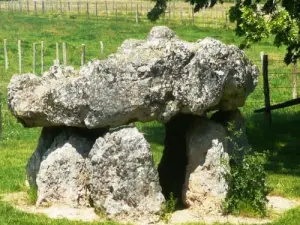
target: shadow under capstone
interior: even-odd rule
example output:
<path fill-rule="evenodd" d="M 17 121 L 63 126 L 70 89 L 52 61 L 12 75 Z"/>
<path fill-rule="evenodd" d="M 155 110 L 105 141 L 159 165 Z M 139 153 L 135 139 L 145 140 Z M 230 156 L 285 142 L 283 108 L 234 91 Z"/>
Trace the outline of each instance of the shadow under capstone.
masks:
<path fill-rule="evenodd" d="M 191 126 L 199 116 L 190 115 L 184 114 L 178 114 L 165 124 L 165 133 L 164 150 L 163 155 L 158 167 L 159 177 L 160 184 L 162 188 L 162 192 L 166 199 L 166 200 L 170 199 L 171 193 L 176 200 L 177 198 L 177 208 L 183 208 L 184 204 L 182 200 L 182 193 L 184 182 L 185 184 L 186 169 L 188 162 L 187 153 L 186 138 L 186 134 Z"/>

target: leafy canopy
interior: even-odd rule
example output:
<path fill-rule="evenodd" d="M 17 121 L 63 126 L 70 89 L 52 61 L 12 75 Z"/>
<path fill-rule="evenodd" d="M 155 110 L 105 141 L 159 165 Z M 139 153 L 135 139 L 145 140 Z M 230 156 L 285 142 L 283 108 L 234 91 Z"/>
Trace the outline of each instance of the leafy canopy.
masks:
<path fill-rule="evenodd" d="M 231 8 L 229 12 L 229 17 L 231 22 L 236 22 L 236 26 L 235 30 L 237 35 L 245 37 L 240 47 L 243 48 L 249 47 L 252 43 L 261 41 L 262 39 L 273 35 L 275 36 L 274 45 L 278 47 L 282 45 L 287 46 L 287 51 L 285 61 L 287 64 L 296 62 L 300 57 L 300 0 L 235 0 L 235 4 Z M 148 18 L 152 21 L 159 19 L 160 15 L 164 13 L 167 7 L 167 0 L 156 0 L 156 5 L 148 14 Z M 185 0 L 194 6 L 194 11 L 197 12 L 202 8 L 213 7 L 215 4 L 224 2 L 224 0 Z"/>

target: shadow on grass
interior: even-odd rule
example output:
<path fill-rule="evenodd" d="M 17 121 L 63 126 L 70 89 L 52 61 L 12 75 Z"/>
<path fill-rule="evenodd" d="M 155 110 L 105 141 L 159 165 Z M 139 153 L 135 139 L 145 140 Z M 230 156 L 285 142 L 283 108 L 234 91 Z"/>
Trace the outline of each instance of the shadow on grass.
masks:
<path fill-rule="evenodd" d="M 269 155 L 266 168 L 269 173 L 280 174 L 284 174 L 296 176 L 300 176 L 300 111 L 294 110 L 280 110 L 272 112 L 273 121 L 270 127 L 268 126 L 263 113 L 259 114 L 250 113 L 244 116 L 247 123 L 247 132 L 250 143 L 255 151 L 263 152 L 264 151 L 269 150 Z M 164 144 L 165 131 L 163 125 L 157 122 L 140 124 L 138 126 L 144 134 L 146 139 L 151 143 L 163 146 Z"/>
<path fill-rule="evenodd" d="M 280 111 L 273 111 L 272 116 L 273 120 L 271 125 L 269 126 L 265 120 L 264 114 L 251 114 L 246 116 L 247 126 L 247 130 L 249 141 L 255 151 L 260 151 L 269 150 L 269 155 L 266 169 L 272 173 L 276 173 L 300 176 L 300 112 L 278 110 Z"/>

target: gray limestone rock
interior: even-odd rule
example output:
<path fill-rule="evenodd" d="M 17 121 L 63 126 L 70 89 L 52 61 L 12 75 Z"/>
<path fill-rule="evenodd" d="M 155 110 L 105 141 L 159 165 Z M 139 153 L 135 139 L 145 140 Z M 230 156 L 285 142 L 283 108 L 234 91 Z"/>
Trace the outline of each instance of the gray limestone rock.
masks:
<path fill-rule="evenodd" d="M 202 118 L 197 121 L 187 134 L 187 145 L 188 163 L 186 171 L 186 179 L 183 191 L 183 201 L 190 207 L 198 213 L 202 215 L 210 214 L 215 215 L 222 213 L 222 203 L 225 199 L 228 191 L 228 184 L 226 180 L 226 175 L 230 172 L 229 161 L 229 157 L 227 151 L 226 131 L 222 126 L 205 118 Z"/>
<path fill-rule="evenodd" d="M 38 192 L 37 195 L 37 200 L 36 204 L 45 206 L 57 203 L 65 204 L 74 207 L 82 207 L 89 206 L 89 196 L 87 187 L 88 179 L 88 175 L 86 158 L 94 142 L 73 132 L 70 132 L 66 129 L 55 137 L 51 145 L 43 155 L 40 161 L 39 170 L 36 176 L 36 184 Z"/>
<path fill-rule="evenodd" d="M 239 109 L 235 109 L 237 110 L 227 111 L 219 111 L 215 113 L 211 116 L 211 120 L 212 120 L 220 124 L 224 127 L 227 132 L 228 140 L 228 152 L 230 155 L 235 154 L 235 158 L 239 158 L 239 154 L 242 158 L 244 152 L 249 151 L 251 151 L 251 145 L 249 144 L 246 132 L 246 127 L 244 119 Z"/>
<path fill-rule="evenodd" d="M 39 139 L 37 147 L 35 151 L 29 159 L 27 163 L 26 168 L 27 180 L 30 187 L 36 187 L 36 178 L 40 168 L 41 161 L 43 156 L 46 152 L 51 146 L 55 138 L 62 130 L 61 128 L 43 128 Z"/>
<path fill-rule="evenodd" d="M 226 45 L 212 38 L 208 38 L 191 43 L 179 39 L 171 29 L 162 26 L 152 28 L 146 40 L 125 40 L 116 53 L 111 55 L 106 60 L 94 60 L 83 66 L 78 72 L 68 68 L 53 68 L 42 77 L 28 74 L 14 76 L 8 86 L 8 105 L 13 115 L 27 127 L 41 126 L 45 127 L 52 126 L 67 126 L 92 128 L 120 126 L 135 121 L 145 121 L 158 120 L 165 123 L 175 115 L 181 113 L 197 115 L 201 115 L 206 111 L 219 109 L 224 110 L 232 110 L 244 105 L 246 98 L 253 90 L 257 84 L 258 68 L 248 60 L 243 51 L 232 45 Z"/>
<path fill-rule="evenodd" d="M 124 221 L 137 222 L 147 224 L 158 220 L 161 206 L 164 201 L 158 179 L 158 174 L 154 166 L 151 150 L 149 145 L 140 132 L 135 128 L 125 128 L 108 133 L 103 137 L 98 138 L 89 155 L 89 188 L 93 205 L 95 209 L 104 212 L 108 218 Z"/>

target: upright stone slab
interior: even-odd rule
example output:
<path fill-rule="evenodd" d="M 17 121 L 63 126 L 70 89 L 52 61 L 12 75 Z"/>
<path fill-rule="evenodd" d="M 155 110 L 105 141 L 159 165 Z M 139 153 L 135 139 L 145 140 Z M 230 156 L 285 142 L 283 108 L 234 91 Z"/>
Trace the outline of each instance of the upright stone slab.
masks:
<path fill-rule="evenodd" d="M 211 214 L 216 215 L 222 213 L 222 204 L 227 194 L 228 188 L 228 184 L 226 180 L 226 176 L 229 172 L 229 157 L 227 151 L 226 131 L 222 126 L 205 118 L 199 118 L 188 132 L 186 136 L 188 164 L 186 168 L 185 183 L 183 190 L 183 201 L 191 208 L 201 215 L 206 215 Z"/>
<path fill-rule="evenodd" d="M 57 137 L 62 131 L 62 127 L 57 127 L 59 128 L 53 127 L 55 128 L 44 128 L 42 129 L 36 149 L 32 155 L 29 159 L 26 166 L 27 181 L 30 187 L 32 188 L 36 188 L 37 184 L 36 183 L 36 178 L 38 173 L 40 169 L 40 166 L 42 159 L 43 156 L 51 146 L 56 136 Z"/>
<path fill-rule="evenodd" d="M 46 206 L 50 204 L 65 204 L 74 207 L 78 207 L 89 206 L 89 195 L 87 187 L 87 174 L 86 159 L 89 152 L 97 137 L 103 135 L 107 129 L 85 130 L 78 128 L 59 127 L 57 128 L 43 128 L 39 141 L 37 149 L 29 160 L 27 166 L 27 179 L 32 189 L 33 188 L 37 188 L 37 205 L 42 205 Z"/>
<path fill-rule="evenodd" d="M 103 137 L 98 138 L 89 155 L 89 188 L 94 208 L 104 213 L 108 218 L 131 222 L 135 221 L 143 224 L 158 221 L 161 208 L 164 198 L 161 192 L 161 188 L 159 184 L 157 171 L 155 169 L 150 146 L 139 131 L 135 128 L 123 128 L 107 134 Z"/>
<path fill-rule="evenodd" d="M 38 194 L 37 205 L 47 205 L 57 203 L 67 204 L 74 207 L 89 206 L 88 197 L 88 191 L 87 186 L 88 176 L 86 164 L 86 160 L 85 159 L 93 143 L 85 138 L 73 135 L 69 137 L 66 133 L 63 132 L 55 138 L 51 146 L 43 156 L 40 166 L 36 181 L 38 190 Z"/>

